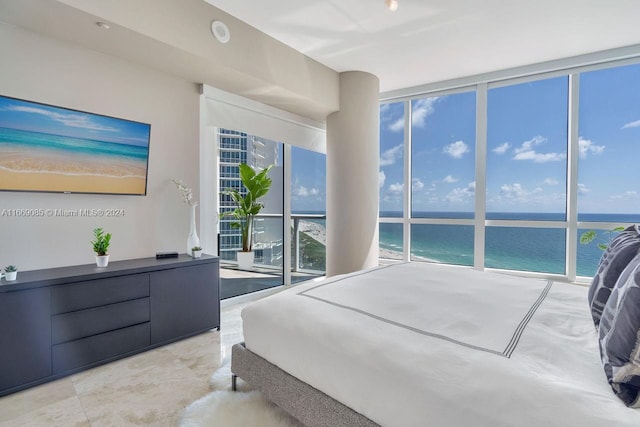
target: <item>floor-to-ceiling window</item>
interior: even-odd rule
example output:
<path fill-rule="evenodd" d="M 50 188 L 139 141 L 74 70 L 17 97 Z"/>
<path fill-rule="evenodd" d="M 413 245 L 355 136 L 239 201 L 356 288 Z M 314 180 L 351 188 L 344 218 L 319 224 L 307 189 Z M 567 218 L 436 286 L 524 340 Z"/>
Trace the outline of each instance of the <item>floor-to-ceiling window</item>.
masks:
<path fill-rule="evenodd" d="M 581 73 L 580 78 L 578 183 L 578 222 L 591 227 L 579 229 L 578 238 L 593 227 L 598 235 L 592 244 L 578 246 L 577 270 L 579 275 L 592 276 L 597 268 L 597 260 L 603 251 L 597 245 L 606 245 L 615 232 L 611 232 L 615 224 L 640 222 L 640 191 L 637 184 L 640 180 L 640 168 L 633 166 L 633 159 L 640 158 L 640 64 L 611 68 Z"/>
<path fill-rule="evenodd" d="M 405 123 L 405 104 L 401 102 L 380 105 L 380 127 L 379 192 L 379 214 L 381 218 L 387 218 L 386 222 L 380 221 L 379 226 L 379 243 L 380 257 L 386 259 L 403 260 L 403 228 L 402 223 L 388 221 L 401 221 L 404 211 L 404 181 Z"/>
<path fill-rule="evenodd" d="M 485 252 L 485 267 L 565 274 L 565 242 L 567 154 L 568 96 L 568 76 L 553 78 L 497 87 L 489 89 L 487 106 L 486 207 L 486 218 L 495 222 L 486 229 Z M 549 227 L 549 221 L 560 221 L 556 228 Z M 524 226 L 516 221 L 526 222 Z"/>
<path fill-rule="evenodd" d="M 311 277 L 324 275 L 326 270 L 326 154 L 316 152 L 298 147 L 291 147 L 291 241 L 291 278 L 292 282 L 307 280 Z"/>
<path fill-rule="evenodd" d="M 414 220 L 411 230 L 411 260 L 436 260 L 453 264 L 473 265 L 474 244 L 473 227 L 475 192 L 475 91 L 464 92 L 411 100 L 411 216 Z M 458 220 L 457 224 L 446 224 L 451 220 Z"/>
<path fill-rule="evenodd" d="M 202 115 L 201 126 L 200 156 L 201 196 L 200 221 L 201 241 L 206 253 L 219 254 L 221 259 L 221 297 L 226 298 L 285 285 L 323 275 L 326 263 L 325 234 L 325 173 L 326 131 L 323 123 L 208 86 L 203 84 L 200 98 Z M 258 169 L 273 165 L 269 175 L 273 183 L 267 195 L 259 201 L 264 205 L 255 222 L 253 236 L 254 261 L 239 265 L 236 256 L 242 245 L 241 231 L 231 225 L 233 219 L 225 214 L 234 208 L 232 198 L 224 192 L 228 189 L 236 189 L 244 193 L 238 166 L 241 162 Z"/>
<path fill-rule="evenodd" d="M 512 79 L 469 84 L 460 89 L 435 92 L 381 104 L 380 137 L 380 250 L 392 243 L 399 249 L 394 254 L 397 259 L 430 260 L 447 263 L 566 276 L 571 279 L 593 275 L 602 252 L 597 243 L 606 245 L 618 227 L 640 221 L 640 194 L 634 186 L 640 176 L 634 160 L 640 151 L 640 64 L 626 61 Z M 580 236 L 591 230 L 595 232 L 595 242 L 580 245 Z M 392 164 L 409 165 L 409 169 L 391 168 Z"/>

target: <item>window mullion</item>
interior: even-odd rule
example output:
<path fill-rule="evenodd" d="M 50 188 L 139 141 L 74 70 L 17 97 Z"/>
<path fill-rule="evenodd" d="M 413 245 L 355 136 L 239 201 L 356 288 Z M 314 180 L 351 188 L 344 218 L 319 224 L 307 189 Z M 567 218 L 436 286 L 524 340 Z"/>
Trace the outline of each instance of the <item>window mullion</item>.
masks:
<path fill-rule="evenodd" d="M 476 156 L 475 197 L 475 207 L 474 248 L 474 268 L 478 270 L 484 270 L 485 244 L 486 193 L 487 143 L 487 83 L 482 83 L 477 85 L 476 98 Z"/>
<path fill-rule="evenodd" d="M 579 74 L 570 74 L 569 79 L 568 122 L 568 148 L 567 171 L 567 221 L 566 244 L 566 272 L 568 280 L 573 283 L 576 279 L 577 271 L 577 220 L 578 170 L 579 146 L 579 78 Z"/>
<path fill-rule="evenodd" d="M 404 178 L 403 205 L 403 261 L 410 261 L 411 257 L 411 232 L 410 227 L 412 202 L 411 201 L 411 195 L 412 187 L 411 183 L 412 177 L 412 163 L 411 154 L 412 150 L 411 137 L 411 124 L 412 116 L 411 101 L 408 100 L 404 102 Z"/>

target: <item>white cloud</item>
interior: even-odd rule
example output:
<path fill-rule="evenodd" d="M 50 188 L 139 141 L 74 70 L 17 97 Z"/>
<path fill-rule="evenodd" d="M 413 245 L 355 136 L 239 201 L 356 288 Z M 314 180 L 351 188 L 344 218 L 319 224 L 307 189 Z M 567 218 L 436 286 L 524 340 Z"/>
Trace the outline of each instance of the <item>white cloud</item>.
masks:
<path fill-rule="evenodd" d="M 450 144 L 444 147 L 443 150 L 444 152 L 454 158 L 458 159 L 462 157 L 465 153 L 469 152 L 469 148 L 467 144 L 460 140 Z"/>
<path fill-rule="evenodd" d="M 391 193 L 397 194 L 401 194 L 403 191 L 404 185 L 401 183 L 394 183 L 389 186 L 388 191 Z"/>
<path fill-rule="evenodd" d="M 400 144 L 396 146 L 384 151 L 381 155 L 380 160 L 380 166 L 387 166 L 392 165 L 403 156 L 403 146 L 404 145 Z"/>
<path fill-rule="evenodd" d="M 386 180 L 386 174 L 383 172 L 385 171 L 379 171 L 379 187 L 380 189 L 383 188 L 384 184 Z"/>
<path fill-rule="evenodd" d="M 614 195 L 610 196 L 610 199 L 616 200 L 617 199 L 629 200 L 630 199 L 637 199 L 638 195 L 637 191 L 631 190 L 632 191 L 627 191 L 623 193 L 618 195 Z"/>
<path fill-rule="evenodd" d="M 412 104 L 412 118 L 411 122 L 414 127 L 425 127 L 427 117 L 431 115 L 435 110 L 435 105 L 438 100 L 442 99 L 440 96 L 416 100 Z M 388 125 L 388 129 L 393 132 L 401 132 L 404 128 L 404 117 L 401 117 L 394 120 Z M 381 114 L 387 114 L 389 108 L 387 103 L 382 105 L 387 105 L 386 109 L 381 106 Z"/>
<path fill-rule="evenodd" d="M 566 157 L 566 153 L 539 153 L 535 151 L 534 147 L 545 143 L 547 139 L 541 136 L 534 136 L 536 137 L 522 143 L 521 147 L 515 149 L 515 155 L 512 159 L 519 160 L 531 160 L 537 163 L 541 163 L 564 160 Z"/>
<path fill-rule="evenodd" d="M 542 188 L 538 187 L 532 190 L 527 190 L 519 183 L 514 183 L 512 184 L 503 184 L 500 189 L 500 196 L 508 200 L 515 201 L 526 201 L 532 197 L 532 196 L 543 192 Z"/>
<path fill-rule="evenodd" d="M 120 130 L 116 128 L 104 126 L 93 122 L 92 121 L 90 116 L 72 113 L 68 114 L 63 114 L 35 107 L 17 106 L 10 106 L 6 109 L 13 111 L 43 115 L 66 126 L 98 131 L 119 132 Z"/>
<path fill-rule="evenodd" d="M 403 130 L 404 128 L 404 117 L 402 117 L 392 122 L 388 127 L 388 129 L 393 132 L 398 132 Z"/>
<path fill-rule="evenodd" d="M 631 128 L 640 127 L 640 120 L 635 121 L 624 124 L 621 129 L 626 129 Z"/>
<path fill-rule="evenodd" d="M 315 196 L 319 194 L 319 190 L 315 188 L 308 189 L 304 186 L 300 186 L 294 189 L 294 195 L 301 197 Z"/>
<path fill-rule="evenodd" d="M 427 122 L 427 118 L 435 112 L 435 103 L 444 98 L 437 96 L 436 97 L 420 99 L 412 102 L 411 113 L 411 125 L 419 128 L 423 127 Z M 388 129 L 393 132 L 400 132 L 404 130 L 404 117 L 400 117 L 389 124 Z M 380 106 L 380 113 L 386 113 L 389 107 L 383 110 Z M 386 106 L 390 104 L 382 104 Z"/>
<path fill-rule="evenodd" d="M 578 183 L 578 194 L 580 195 L 584 195 L 588 194 L 591 190 L 584 184 Z"/>
<path fill-rule="evenodd" d="M 507 142 L 504 143 L 498 146 L 492 150 L 495 153 L 500 154 L 504 154 L 511 146 L 511 144 Z"/>
<path fill-rule="evenodd" d="M 412 190 L 415 191 L 419 191 L 423 189 L 424 188 L 424 184 L 421 180 L 417 178 L 413 178 L 412 181 Z"/>
<path fill-rule="evenodd" d="M 516 155 L 513 159 L 520 160 L 532 160 L 536 163 L 543 163 L 557 161 L 563 161 L 567 156 L 563 153 L 546 153 L 544 154 L 531 151 L 532 152 L 521 153 Z"/>
<path fill-rule="evenodd" d="M 544 181 L 545 184 L 550 185 L 558 185 L 559 183 L 559 181 L 553 178 L 546 178 Z"/>
<path fill-rule="evenodd" d="M 447 175 L 442 181 L 442 182 L 447 183 L 453 183 L 458 182 L 458 179 L 457 179 L 450 175 Z"/>
<path fill-rule="evenodd" d="M 588 153 L 597 154 L 601 154 L 604 150 L 606 146 L 601 146 L 595 145 L 591 140 L 583 139 L 581 136 L 579 139 L 579 157 L 585 159 Z"/>
<path fill-rule="evenodd" d="M 515 149 L 516 154 L 517 153 L 524 152 L 532 150 L 534 146 L 537 146 L 543 144 L 547 141 L 547 139 L 539 135 L 534 137 L 533 138 L 522 143 L 521 147 Z"/>
<path fill-rule="evenodd" d="M 418 127 L 423 127 L 426 122 L 426 118 L 432 114 L 435 110 L 435 105 L 441 97 L 432 97 L 430 98 L 420 99 L 413 102 L 412 111 L 412 125 Z"/>
<path fill-rule="evenodd" d="M 536 163 L 543 163 L 555 161 L 560 161 L 566 158 L 566 155 L 562 153 L 547 153 L 543 154 L 541 153 L 537 153 L 533 151 L 528 152 L 520 153 L 513 157 L 516 160 L 532 160 Z"/>
<path fill-rule="evenodd" d="M 471 198 L 475 195 L 475 181 L 468 183 L 467 187 L 459 188 L 455 188 L 444 197 L 450 202 L 453 203 L 461 203 L 466 201 Z"/>
<path fill-rule="evenodd" d="M 529 188 L 519 183 L 505 183 L 499 189 L 498 194 L 488 195 L 487 202 L 488 210 L 494 210 L 499 211 L 511 208 L 515 206 L 519 209 L 526 209 L 530 212 L 552 212 L 563 208 L 566 204 L 566 195 L 564 190 L 554 192 L 538 187 Z"/>
<path fill-rule="evenodd" d="M 385 104 L 381 104 L 379 111 L 380 111 L 380 120 L 382 125 L 386 127 L 392 131 L 401 131 L 403 128 L 404 119 L 403 116 L 403 106 L 391 103 L 387 103 Z"/>
<path fill-rule="evenodd" d="M 500 189 L 500 195 L 508 199 L 521 199 L 526 193 L 525 191 L 519 183 L 515 183 L 513 184 L 503 184 Z"/>

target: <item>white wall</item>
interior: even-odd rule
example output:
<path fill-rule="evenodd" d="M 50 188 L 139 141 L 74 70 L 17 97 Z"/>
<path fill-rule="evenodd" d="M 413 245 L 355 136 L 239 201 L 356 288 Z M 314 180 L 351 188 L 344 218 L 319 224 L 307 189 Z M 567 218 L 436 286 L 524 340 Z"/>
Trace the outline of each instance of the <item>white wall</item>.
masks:
<path fill-rule="evenodd" d="M 290 112 L 323 121 L 329 113 L 338 110 L 338 73 L 202 0 L 150 0 L 120 1 L 90 0 L 21 0 L 11 2 L 9 17 L 33 29 L 40 28 L 65 38 L 80 33 L 85 35 L 81 43 L 118 56 L 133 59 L 189 78 Z M 220 20 L 228 26 L 232 39 L 226 44 L 217 43 L 211 32 L 210 25 L 213 20 Z M 103 37 L 86 23 L 102 20 L 112 24 L 109 37 Z M 61 22 L 77 22 L 72 31 L 66 31 Z M 163 56 L 171 60 L 160 62 L 156 59 Z M 34 14 L 32 10 L 39 10 L 41 14 Z M 118 42 L 124 39 L 130 43 Z"/>
<path fill-rule="evenodd" d="M 110 252 L 111 260 L 153 256 L 155 252 L 173 250 L 184 252 L 189 228 L 189 209 L 182 202 L 170 178 L 180 178 L 192 186 L 195 198 L 199 199 L 199 92 L 195 84 L 136 64 L 90 50 L 50 39 L 0 22 L 0 94 L 65 107 L 144 122 L 151 123 L 150 159 L 148 175 L 147 196 L 127 196 L 0 192 L 0 213 L 5 209 L 100 209 L 115 208 L 124 210 L 124 217 L 110 218 L 64 217 L 20 217 L 0 216 L 0 267 L 15 263 L 21 271 L 43 268 L 90 263 L 94 261 L 91 245 L 92 229 L 100 225 L 113 234 Z"/>

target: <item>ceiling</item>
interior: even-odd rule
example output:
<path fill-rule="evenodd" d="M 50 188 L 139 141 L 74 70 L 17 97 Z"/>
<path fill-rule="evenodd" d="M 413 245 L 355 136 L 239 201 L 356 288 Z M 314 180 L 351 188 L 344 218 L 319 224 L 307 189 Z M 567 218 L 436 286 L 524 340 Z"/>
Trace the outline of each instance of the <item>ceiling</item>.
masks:
<path fill-rule="evenodd" d="M 640 31 L 636 30 L 640 9 L 640 0 L 399 0 L 399 9 L 393 13 L 386 8 L 384 0 L 272 0 L 268 1 L 204 0 L 138 0 L 134 2 L 93 0 L 0 0 L 0 22 L 19 27 L 56 39 L 151 67 L 193 82 L 202 83 L 321 122 L 339 107 L 339 80 L 336 71 L 362 70 L 380 77 L 380 87 L 384 100 L 431 89 L 456 86 L 458 81 L 424 87 L 431 83 L 491 73 L 489 78 L 514 76 L 514 67 L 539 64 L 525 69 L 520 75 L 549 68 L 543 62 L 628 46 L 632 47 L 555 63 L 559 67 L 640 55 Z M 210 31 L 211 20 L 221 20 L 229 26 L 232 40 L 226 44 L 216 42 Z M 106 21 L 112 26 L 108 32 L 98 28 L 95 21 Z"/>
<path fill-rule="evenodd" d="M 370 72 L 379 77 L 382 92 L 579 55 L 613 48 L 640 44 L 638 21 L 640 14 L 640 0 L 400 0 L 397 12 L 387 10 L 384 0 L 278 0 L 262 1 L 204 0 L 209 3 L 336 71 L 360 70 Z"/>

